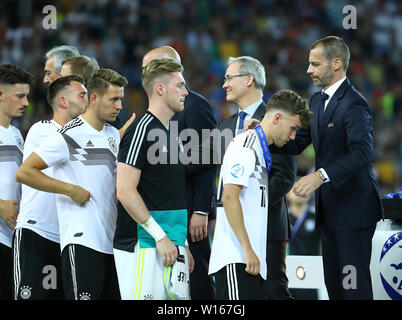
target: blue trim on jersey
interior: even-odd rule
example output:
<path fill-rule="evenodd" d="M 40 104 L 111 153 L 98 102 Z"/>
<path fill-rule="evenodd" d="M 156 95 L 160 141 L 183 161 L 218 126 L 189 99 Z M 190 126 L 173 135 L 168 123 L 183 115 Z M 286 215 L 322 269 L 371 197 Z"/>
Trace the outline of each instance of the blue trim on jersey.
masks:
<path fill-rule="evenodd" d="M 154 219 L 161 227 L 165 232 L 170 240 L 177 246 L 185 246 L 185 242 L 187 235 L 187 209 L 182 209 L 178 210 L 152 211 L 149 212 Z M 137 225 L 137 232 L 140 248 L 155 248 L 156 246 L 155 240 L 152 237 L 147 231 L 138 224 Z"/>

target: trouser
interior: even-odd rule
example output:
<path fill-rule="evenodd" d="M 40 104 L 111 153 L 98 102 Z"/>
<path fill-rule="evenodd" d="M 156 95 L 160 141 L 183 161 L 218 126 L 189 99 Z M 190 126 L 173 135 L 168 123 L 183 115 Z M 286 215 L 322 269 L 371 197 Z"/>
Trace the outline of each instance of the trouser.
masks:
<path fill-rule="evenodd" d="M 81 245 L 73 244 L 69 244 L 62 250 L 62 275 L 64 292 L 66 299 L 71 300 L 120 300 L 120 295 L 114 258 L 113 254 L 108 254 L 96 251 L 90 248 Z"/>
<path fill-rule="evenodd" d="M 328 293 L 330 299 L 343 300 L 357 299 L 372 300 L 373 296 L 371 278 L 369 266 L 370 265 L 372 246 L 372 240 L 375 230 L 375 225 L 368 228 L 335 232 L 331 232 L 324 226 L 322 230 L 322 250 L 324 273 L 324 278 Z"/>
<path fill-rule="evenodd" d="M 15 230 L 13 245 L 13 269 L 14 291 L 14 300 L 22 300 L 57 300 L 64 299 L 61 277 L 61 265 L 60 244 L 49 240 L 41 236 L 37 233 L 27 228 L 19 228 Z"/>
<path fill-rule="evenodd" d="M 286 275 L 286 240 L 267 240 L 267 278 L 264 282 L 264 286 L 266 293 L 266 300 L 294 300 L 288 289 L 288 279 Z"/>
<path fill-rule="evenodd" d="M 215 273 L 216 285 L 216 300 L 264 300 L 265 294 L 263 284 L 263 278 L 259 274 L 255 276 L 245 272 L 246 264 L 242 263 L 234 263 L 227 265 Z"/>
<path fill-rule="evenodd" d="M 0 243 L 0 262 L 1 260 L 0 267 L 0 300 L 12 300 L 13 295 L 12 294 L 12 266 L 12 249 L 4 244 Z"/>

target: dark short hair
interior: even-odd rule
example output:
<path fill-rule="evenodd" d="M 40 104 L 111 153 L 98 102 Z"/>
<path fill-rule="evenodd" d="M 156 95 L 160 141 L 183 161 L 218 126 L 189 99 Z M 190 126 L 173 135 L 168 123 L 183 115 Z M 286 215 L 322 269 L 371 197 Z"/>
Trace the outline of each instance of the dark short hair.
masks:
<path fill-rule="evenodd" d="M 59 93 L 61 91 L 71 84 L 71 82 L 75 81 L 80 83 L 84 85 L 85 87 L 85 81 L 81 76 L 77 75 L 69 75 L 67 76 L 61 77 L 52 82 L 49 86 L 47 92 L 47 100 L 49 104 L 53 109 L 54 100 L 55 98 Z"/>
<path fill-rule="evenodd" d="M 314 42 L 311 49 L 313 49 L 319 46 L 323 46 L 323 54 L 326 59 L 330 61 L 336 58 L 341 58 L 343 69 L 345 72 L 348 68 L 350 56 L 350 52 L 348 47 L 342 38 L 335 36 L 328 36 Z"/>
<path fill-rule="evenodd" d="M 22 68 L 16 65 L 9 64 L 5 64 L 0 66 L 0 84 L 8 84 L 13 85 L 19 83 L 28 84 L 31 88 L 34 82 L 34 77 L 33 75 Z"/>
<path fill-rule="evenodd" d="M 87 86 L 88 92 L 88 96 L 95 92 L 96 92 L 101 96 L 105 94 L 108 89 L 110 85 L 115 85 L 119 87 L 125 87 L 128 83 L 127 79 L 114 70 L 102 68 L 95 72 L 93 76 L 88 80 Z"/>
<path fill-rule="evenodd" d="M 295 115 L 299 115 L 301 124 L 304 128 L 308 127 L 313 114 L 308 107 L 307 101 L 300 96 L 292 90 L 281 90 L 272 95 L 268 102 L 266 111 L 274 110 L 283 111 L 287 113 L 292 116 Z"/>

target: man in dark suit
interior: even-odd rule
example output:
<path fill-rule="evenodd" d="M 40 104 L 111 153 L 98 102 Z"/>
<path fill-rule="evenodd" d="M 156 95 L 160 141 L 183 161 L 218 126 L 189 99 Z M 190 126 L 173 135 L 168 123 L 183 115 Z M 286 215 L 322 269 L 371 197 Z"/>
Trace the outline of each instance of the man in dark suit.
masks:
<path fill-rule="evenodd" d="M 188 166 L 186 169 L 186 184 L 189 234 L 188 237 L 189 247 L 194 259 L 194 270 L 190 275 L 190 288 L 192 300 L 215 300 L 215 285 L 212 279 L 208 274 L 208 266 L 211 248 L 210 247 L 210 240 L 208 232 L 208 222 L 216 218 L 216 167 L 212 165 L 212 161 L 206 164 L 202 163 Z M 216 119 L 211 106 L 207 100 L 199 94 L 187 88 L 189 93 L 184 102 L 184 110 L 173 117 L 172 121 L 177 121 L 179 134 L 185 129 L 192 129 L 196 131 L 200 140 L 192 143 L 199 146 L 192 151 L 198 153 L 200 163 L 201 161 L 203 152 L 210 152 L 210 146 L 207 147 L 208 141 L 202 141 L 202 129 L 212 130 L 216 128 Z M 142 65 L 144 66 L 150 61 L 154 59 L 171 58 L 181 63 L 181 58 L 174 48 L 167 46 L 162 46 L 150 51 L 144 56 Z M 182 141 L 185 147 L 191 141 Z M 171 121 L 171 126 L 176 125 Z"/>
<path fill-rule="evenodd" d="M 373 126 L 370 108 L 365 98 L 350 83 L 346 75 L 350 55 L 349 50 L 342 38 L 332 36 L 315 41 L 310 51 L 308 73 L 316 86 L 322 87 L 322 91 L 314 94 L 310 101 L 310 108 L 314 115 L 310 128 L 299 130 L 295 141 L 289 143 L 284 147 L 293 153 L 299 153 L 312 142 L 316 153 L 315 172 L 301 178 L 294 186 L 295 195 L 307 198 L 314 190 L 317 219 L 317 225 L 321 227 L 322 247 L 325 282 L 330 299 L 373 299 L 369 266 L 371 255 L 371 243 L 377 221 L 381 218 L 382 210 L 377 184 L 372 170 L 371 161 L 373 150 Z"/>
<path fill-rule="evenodd" d="M 267 299 L 277 300 L 282 299 L 292 299 L 288 289 L 288 280 L 286 276 L 286 266 L 285 262 L 286 250 L 286 242 L 289 236 L 290 228 L 288 212 L 285 197 L 287 193 L 291 188 L 295 180 L 297 164 L 296 156 L 277 154 L 271 154 L 272 160 L 272 167 L 269 176 L 269 182 L 267 252 L 267 279 L 264 283 Z M 262 120 L 266 111 L 266 104 L 262 101 L 264 87 L 266 82 L 265 71 L 261 63 L 256 59 L 249 57 L 229 58 L 223 86 L 226 91 L 226 97 L 227 101 L 235 102 L 241 111 L 219 122 L 218 128 L 221 132 L 225 129 L 230 129 L 234 135 L 243 131 L 243 123 L 252 118 Z M 221 160 L 225 152 L 225 145 L 221 143 Z M 223 205 L 218 201 L 218 207 Z"/>

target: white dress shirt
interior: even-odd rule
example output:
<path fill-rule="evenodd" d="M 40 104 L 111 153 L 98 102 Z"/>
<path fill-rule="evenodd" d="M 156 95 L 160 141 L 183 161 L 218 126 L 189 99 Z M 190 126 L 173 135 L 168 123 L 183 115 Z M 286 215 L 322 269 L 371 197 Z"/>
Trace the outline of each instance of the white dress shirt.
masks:
<path fill-rule="evenodd" d="M 326 109 L 328 104 L 332 97 L 344 81 L 345 81 L 346 77 L 346 76 L 336 82 L 325 90 L 322 90 L 322 92 L 326 93 L 329 97 L 325 102 L 324 111 L 324 113 Z M 327 173 L 326 172 L 323 168 L 319 168 L 321 169 L 317 169 L 324 175 L 325 178 L 324 183 L 330 182 L 330 179 Z"/>

